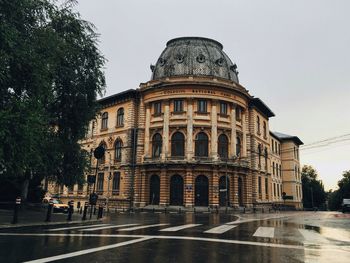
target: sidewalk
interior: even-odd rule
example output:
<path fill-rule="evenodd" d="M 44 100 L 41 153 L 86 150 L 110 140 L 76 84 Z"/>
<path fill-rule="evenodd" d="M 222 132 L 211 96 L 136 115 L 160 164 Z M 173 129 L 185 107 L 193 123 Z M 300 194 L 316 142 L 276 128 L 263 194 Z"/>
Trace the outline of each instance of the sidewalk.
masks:
<path fill-rule="evenodd" d="M 90 214 L 88 214 L 85 221 L 82 220 L 82 214 L 79 214 L 78 211 L 75 211 L 72 216 L 72 221 L 67 221 L 67 214 L 61 213 L 52 213 L 51 218 L 51 222 L 45 222 L 46 218 L 47 211 L 44 207 L 39 209 L 37 208 L 33 209 L 25 207 L 21 207 L 21 208 L 18 212 L 18 224 L 12 224 L 13 216 L 13 210 L 8 210 L 0 209 L 0 229 L 3 228 L 24 227 L 27 226 L 39 226 L 65 224 L 89 223 L 96 222 L 100 222 L 101 219 L 97 220 L 97 215 L 93 215 L 90 221 Z"/>

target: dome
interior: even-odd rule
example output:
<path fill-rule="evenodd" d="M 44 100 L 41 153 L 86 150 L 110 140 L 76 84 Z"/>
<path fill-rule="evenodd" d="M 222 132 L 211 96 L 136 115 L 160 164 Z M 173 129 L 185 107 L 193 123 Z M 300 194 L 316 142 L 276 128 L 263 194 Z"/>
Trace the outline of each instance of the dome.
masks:
<path fill-rule="evenodd" d="M 165 49 L 160 56 L 155 66 L 151 65 L 152 75 L 152 80 L 175 76 L 209 76 L 222 78 L 230 80 L 238 84 L 238 76 L 237 67 L 223 51 L 223 47 L 221 43 L 211 39 L 199 37 L 182 37 L 180 38 L 176 38 L 168 41 Z"/>

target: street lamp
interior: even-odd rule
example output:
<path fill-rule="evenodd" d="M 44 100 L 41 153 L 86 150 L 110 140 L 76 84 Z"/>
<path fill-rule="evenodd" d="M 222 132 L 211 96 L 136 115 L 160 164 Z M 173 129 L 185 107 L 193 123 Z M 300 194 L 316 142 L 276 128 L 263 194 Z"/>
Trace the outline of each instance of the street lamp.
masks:
<path fill-rule="evenodd" d="M 107 189 L 106 204 L 106 209 L 108 213 L 109 209 L 109 195 L 110 183 L 111 178 L 112 180 L 111 167 L 111 162 L 112 162 L 111 158 L 111 154 L 108 150 L 109 158 L 109 173 L 108 180 Z"/>

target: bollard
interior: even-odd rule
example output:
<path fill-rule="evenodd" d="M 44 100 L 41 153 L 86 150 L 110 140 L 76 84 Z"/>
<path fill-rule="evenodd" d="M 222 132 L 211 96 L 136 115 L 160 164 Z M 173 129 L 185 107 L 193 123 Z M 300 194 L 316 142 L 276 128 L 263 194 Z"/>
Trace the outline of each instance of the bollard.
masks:
<path fill-rule="evenodd" d="M 47 213 L 45 222 L 51 222 L 51 218 L 53 207 L 53 202 L 50 198 L 49 203 Z"/>
<path fill-rule="evenodd" d="M 21 198 L 19 197 L 17 197 L 15 203 L 14 208 L 14 212 L 13 217 L 12 224 L 16 224 L 18 221 L 18 210 L 20 206 L 21 202 Z"/>
<path fill-rule="evenodd" d="M 68 207 L 69 205 L 68 212 L 67 221 L 71 221 L 72 220 L 72 216 L 74 208 L 73 209 L 74 201 L 72 200 L 68 202 Z"/>
<path fill-rule="evenodd" d="M 88 203 L 86 202 L 85 201 L 84 206 L 83 215 L 82 220 L 86 220 L 86 216 L 88 207 Z"/>

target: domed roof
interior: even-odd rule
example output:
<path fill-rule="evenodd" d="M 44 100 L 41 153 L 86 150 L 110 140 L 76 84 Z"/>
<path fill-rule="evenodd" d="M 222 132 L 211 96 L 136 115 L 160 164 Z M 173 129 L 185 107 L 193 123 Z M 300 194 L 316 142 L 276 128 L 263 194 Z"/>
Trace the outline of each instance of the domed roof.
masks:
<path fill-rule="evenodd" d="M 165 49 L 160 56 L 155 66 L 151 65 L 152 75 L 152 80 L 175 76 L 209 76 L 218 77 L 230 80 L 238 84 L 238 76 L 237 67 L 223 51 L 223 46 L 218 42 L 211 39 L 199 37 L 182 37 L 180 38 L 176 38 L 168 41 Z"/>

